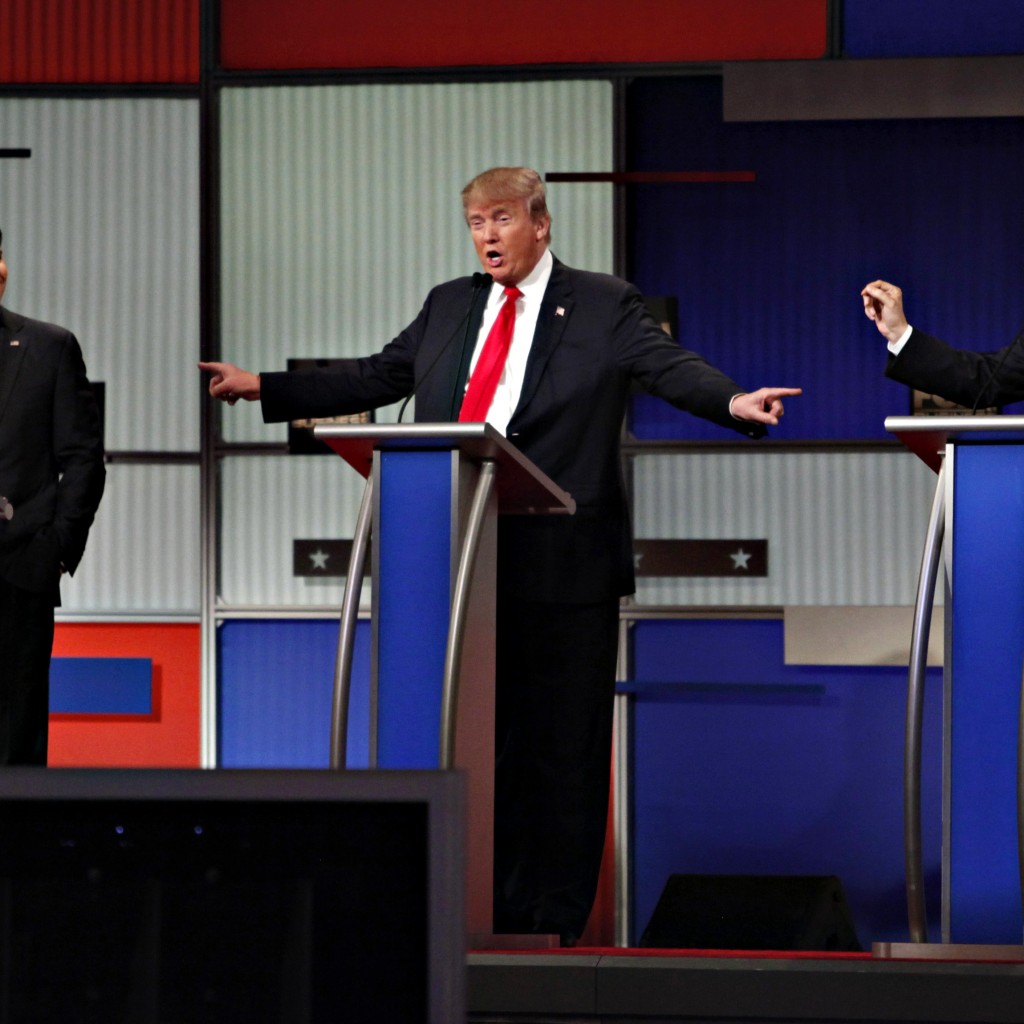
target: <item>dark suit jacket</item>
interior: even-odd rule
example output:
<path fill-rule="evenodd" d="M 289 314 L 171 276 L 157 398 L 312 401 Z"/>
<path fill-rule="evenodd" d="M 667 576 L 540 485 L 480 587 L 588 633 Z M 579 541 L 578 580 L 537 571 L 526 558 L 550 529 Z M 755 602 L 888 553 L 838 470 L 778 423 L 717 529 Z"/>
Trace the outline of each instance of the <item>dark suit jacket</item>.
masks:
<path fill-rule="evenodd" d="M 1003 405 L 1024 399 L 1024 347 L 1018 341 L 994 353 L 982 353 L 955 348 L 936 338 L 914 328 L 906 345 L 897 357 L 889 357 L 886 373 L 889 377 L 930 394 L 938 395 L 967 407 L 973 407 L 977 400 L 979 407 Z"/>
<path fill-rule="evenodd" d="M 540 311 L 520 400 L 508 427 L 507 438 L 578 502 L 575 516 L 502 517 L 499 526 L 499 580 L 502 587 L 538 600 L 584 602 L 604 600 L 634 591 L 631 535 L 620 463 L 620 431 L 633 383 L 685 410 L 751 436 L 762 436 L 763 427 L 733 419 L 728 412 L 729 399 L 744 389 L 698 356 L 674 343 L 648 313 L 638 290 L 612 276 L 570 269 L 556 259 Z M 261 398 L 265 422 L 350 413 L 397 402 L 415 389 L 417 422 L 445 422 L 456 419 L 460 400 L 459 367 L 464 343 L 474 345 L 486 296 L 467 276 L 433 288 L 414 322 L 375 356 L 348 361 L 336 371 L 261 374 Z"/>
<path fill-rule="evenodd" d="M 105 474 L 99 416 L 78 342 L 65 328 L 29 319 L 0 306 L 0 493 L 15 507 L 12 520 L 0 520 L 0 576 L 21 588 L 40 593 L 50 591 L 58 604 L 61 565 L 73 573 L 80 560 L 103 491 Z"/>

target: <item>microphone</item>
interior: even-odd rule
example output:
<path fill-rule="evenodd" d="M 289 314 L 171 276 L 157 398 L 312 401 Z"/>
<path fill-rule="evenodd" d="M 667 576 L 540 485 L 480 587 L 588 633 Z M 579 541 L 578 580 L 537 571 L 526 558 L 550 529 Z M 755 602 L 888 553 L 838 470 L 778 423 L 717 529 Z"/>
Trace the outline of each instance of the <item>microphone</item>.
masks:
<path fill-rule="evenodd" d="M 992 371 L 986 384 L 982 387 L 971 408 L 971 414 L 975 415 L 984 395 L 992 389 L 994 395 L 994 387 L 998 382 L 999 375 L 1008 357 L 1012 351 L 1024 338 L 1024 327 L 1023 325 L 1013 340 L 1003 351 L 998 363 Z"/>
<path fill-rule="evenodd" d="M 462 355 L 460 359 L 460 371 L 465 360 L 472 314 L 481 291 L 486 290 L 491 284 L 493 280 L 490 274 L 477 272 L 472 275 L 472 289 L 470 302 L 463 316 L 451 335 L 437 353 L 418 381 L 402 403 L 399 412 L 397 422 L 401 423 L 406 407 L 424 381 L 428 378 L 441 357 L 448 349 L 461 329 L 464 327 L 462 347 Z M 456 378 L 456 388 L 461 377 L 461 371 Z M 453 404 L 455 395 L 453 390 Z"/>

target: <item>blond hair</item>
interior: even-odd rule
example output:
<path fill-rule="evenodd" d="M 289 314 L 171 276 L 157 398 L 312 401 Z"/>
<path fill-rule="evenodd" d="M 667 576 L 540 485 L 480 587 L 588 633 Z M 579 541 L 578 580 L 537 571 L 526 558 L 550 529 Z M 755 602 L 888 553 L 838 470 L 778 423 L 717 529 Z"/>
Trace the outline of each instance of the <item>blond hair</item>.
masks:
<path fill-rule="evenodd" d="M 548 222 L 548 231 L 544 240 L 550 242 L 550 226 L 551 216 L 546 204 L 546 188 L 539 173 L 527 167 L 496 167 L 483 172 L 477 176 L 465 186 L 461 193 L 464 211 L 468 211 L 470 205 L 478 203 L 492 203 L 512 199 L 525 202 L 532 220 L 536 223 L 546 218 Z"/>

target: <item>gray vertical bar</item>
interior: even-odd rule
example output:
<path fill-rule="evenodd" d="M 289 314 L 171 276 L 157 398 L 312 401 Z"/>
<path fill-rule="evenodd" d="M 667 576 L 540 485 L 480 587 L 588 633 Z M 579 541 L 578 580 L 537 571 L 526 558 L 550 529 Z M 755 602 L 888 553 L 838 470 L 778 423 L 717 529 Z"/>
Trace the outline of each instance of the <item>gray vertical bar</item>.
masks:
<path fill-rule="evenodd" d="M 218 4 L 204 2 L 200 7 L 200 64 L 199 159 L 200 214 L 199 279 L 200 356 L 203 361 L 217 360 L 220 354 L 220 249 L 219 210 L 220 140 L 219 97 L 213 82 L 213 74 L 218 62 Z M 200 699 L 200 768 L 217 767 L 218 707 L 216 604 L 219 566 L 219 548 L 217 532 L 217 511 L 219 504 L 219 472 L 217 448 L 220 437 L 220 403 L 212 401 L 206 393 L 207 384 L 198 374 L 200 393 L 200 519 L 201 541 L 200 592 L 200 637 L 201 659 Z"/>

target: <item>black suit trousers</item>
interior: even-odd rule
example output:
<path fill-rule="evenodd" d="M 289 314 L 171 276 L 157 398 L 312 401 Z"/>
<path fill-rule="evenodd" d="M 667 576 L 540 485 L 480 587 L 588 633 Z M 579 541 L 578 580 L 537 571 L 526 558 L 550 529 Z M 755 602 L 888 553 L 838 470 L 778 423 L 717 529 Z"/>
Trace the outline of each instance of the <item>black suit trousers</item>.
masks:
<path fill-rule="evenodd" d="M 47 761 L 50 662 L 54 633 L 54 610 L 52 594 L 27 591 L 0 579 L 0 765 L 45 765 Z"/>
<path fill-rule="evenodd" d="M 607 822 L 618 631 L 618 598 L 590 604 L 563 604 L 526 601 L 499 592 L 497 617 L 495 833 L 495 928 L 497 932 L 557 934 L 575 939 L 583 932 L 594 899 L 601 863 Z"/>

